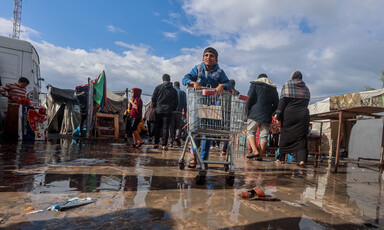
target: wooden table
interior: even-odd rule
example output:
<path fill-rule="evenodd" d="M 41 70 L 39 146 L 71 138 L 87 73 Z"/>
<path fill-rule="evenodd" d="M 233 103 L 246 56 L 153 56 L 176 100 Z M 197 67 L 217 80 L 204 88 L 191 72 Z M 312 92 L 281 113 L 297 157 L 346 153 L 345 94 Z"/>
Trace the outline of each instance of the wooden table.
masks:
<path fill-rule="evenodd" d="M 101 137 L 118 139 L 119 137 L 119 114 L 113 114 L 99 113 L 100 112 L 96 113 L 95 128 L 95 136 Z M 109 124 L 108 125 L 102 124 L 104 122 L 101 122 L 107 120 Z M 112 134 L 105 134 L 107 133 L 114 133 Z"/>
<path fill-rule="evenodd" d="M 338 121 L 338 132 L 337 139 L 336 154 L 335 167 L 334 172 L 336 173 L 338 169 L 340 151 L 341 135 L 342 124 L 347 120 L 356 120 L 355 117 L 359 115 L 369 116 L 375 118 L 382 118 L 383 124 L 383 132 L 382 136 L 381 149 L 379 163 L 380 172 L 382 172 L 383 166 L 383 162 L 384 130 L 384 117 L 376 114 L 377 113 L 384 112 L 384 107 L 361 106 L 363 107 L 357 107 L 335 110 L 323 113 L 315 114 L 310 115 L 310 121 L 330 120 L 334 120 Z M 321 132 L 320 135 L 321 137 Z"/>

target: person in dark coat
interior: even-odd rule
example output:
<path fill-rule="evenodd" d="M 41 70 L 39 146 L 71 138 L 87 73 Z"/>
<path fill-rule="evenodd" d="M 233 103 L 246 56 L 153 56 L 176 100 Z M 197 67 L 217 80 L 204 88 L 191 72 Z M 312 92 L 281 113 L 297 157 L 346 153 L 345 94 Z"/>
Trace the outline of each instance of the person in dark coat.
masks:
<path fill-rule="evenodd" d="M 266 151 L 270 124 L 272 120 L 272 115 L 277 108 L 279 100 L 276 85 L 269 80 L 266 74 L 260 74 L 257 80 L 252 81 L 248 92 L 249 99 L 247 103 L 247 108 L 248 112 L 247 117 L 247 139 L 250 144 L 253 153 L 249 154 L 247 158 L 256 158 L 257 160 L 261 160 Z M 255 134 L 259 127 L 260 145 L 260 152 L 256 145 Z"/>
<path fill-rule="evenodd" d="M 152 142 L 152 138 L 153 138 L 155 134 L 154 135 L 155 118 L 155 109 L 153 107 L 152 101 L 148 106 L 148 107 L 145 112 L 144 117 L 146 119 L 148 132 L 149 140 L 147 141 Z"/>
<path fill-rule="evenodd" d="M 180 82 L 176 81 L 174 83 L 174 87 L 176 90 L 178 94 L 178 105 L 175 111 L 172 112 L 172 114 L 171 123 L 169 128 L 170 142 L 169 146 L 173 148 L 173 143 L 176 142 L 179 148 L 181 145 L 181 131 L 183 124 L 183 115 L 184 117 L 187 111 L 187 104 L 186 93 L 180 89 Z"/>
<path fill-rule="evenodd" d="M 77 86 L 74 95 L 76 96 L 78 104 L 79 104 L 81 117 L 80 122 L 80 131 L 79 136 L 85 136 L 85 134 L 83 132 L 83 126 L 88 115 L 88 94 L 82 86 Z"/>
<path fill-rule="evenodd" d="M 157 86 L 154 90 L 152 97 L 152 103 L 155 110 L 155 139 L 154 148 L 158 148 L 158 146 L 160 139 L 160 135 L 162 138 L 162 150 L 168 150 L 167 144 L 169 135 L 169 126 L 171 121 L 172 115 L 172 111 L 175 111 L 178 105 L 178 95 L 176 90 L 170 81 L 170 77 L 167 73 L 162 76 L 163 83 Z"/>
<path fill-rule="evenodd" d="M 285 83 L 281 92 L 281 96 L 276 113 L 277 113 L 277 120 L 281 122 L 281 131 L 279 147 L 280 154 L 278 160 L 283 164 L 285 161 L 286 154 L 294 154 L 298 165 L 303 166 L 307 160 L 308 153 L 307 144 L 307 136 L 310 120 L 308 108 L 307 109 L 310 99 L 310 91 L 302 79 L 302 74 L 298 71 L 294 71 L 291 76 L 291 80 Z"/>

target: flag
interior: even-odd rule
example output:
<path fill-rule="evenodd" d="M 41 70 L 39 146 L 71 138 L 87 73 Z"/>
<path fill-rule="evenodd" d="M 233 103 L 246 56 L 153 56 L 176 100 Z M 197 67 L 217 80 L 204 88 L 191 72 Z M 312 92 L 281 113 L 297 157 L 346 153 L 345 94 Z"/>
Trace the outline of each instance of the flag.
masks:
<path fill-rule="evenodd" d="M 101 106 L 99 107 L 103 107 L 105 106 L 107 101 L 106 98 L 106 78 L 104 70 L 103 72 L 99 74 L 99 76 L 95 79 L 94 84 L 94 100 Z"/>

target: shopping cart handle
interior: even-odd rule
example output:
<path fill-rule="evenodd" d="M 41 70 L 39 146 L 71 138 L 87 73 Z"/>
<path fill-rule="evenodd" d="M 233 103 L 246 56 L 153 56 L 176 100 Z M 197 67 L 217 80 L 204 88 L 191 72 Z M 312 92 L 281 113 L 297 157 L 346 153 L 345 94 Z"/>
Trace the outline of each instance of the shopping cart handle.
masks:
<path fill-rule="evenodd" d="M 240 94 L 239 97 L 240 100 L 248 101 L 249 100 L 249 96 Z"/>
<path fill-rule="evenodd" d="M 209 95 L 215 95 L 215 92 L 217 92 L 213 89 L 204 89 L 202 93 L 202 95 L 206 96 Z"/>

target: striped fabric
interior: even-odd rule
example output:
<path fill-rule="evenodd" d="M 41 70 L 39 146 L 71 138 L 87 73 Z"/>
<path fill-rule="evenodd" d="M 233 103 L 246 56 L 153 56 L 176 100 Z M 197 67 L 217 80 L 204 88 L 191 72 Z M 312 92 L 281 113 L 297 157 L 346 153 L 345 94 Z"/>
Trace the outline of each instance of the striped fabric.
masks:
<path fill-rule="evenodd" d="M 10 98 L 10 96 L 14 96 L 18 98 L 21 96 L 24 96 L 26 93 L 26 88 L 24 88 L 20 87 L 17 83 L 7 83 L 6 85 L 0 88 L 0 94 L 6 97 L 8 97 L 8 103 L 11 104 L 15 104 L 19 103 L 16 101 L 12 101 Z"/>
<path fill-rule="evenodd" d="M 306 99 L 310 100 L 310 92 L 308 88 L 304 82 L 300 79 L 292 79 L 285 83 L 282 89 L 281 94 L 281 98 L 287 97 L 288 98 L 297 98 Z"/>

